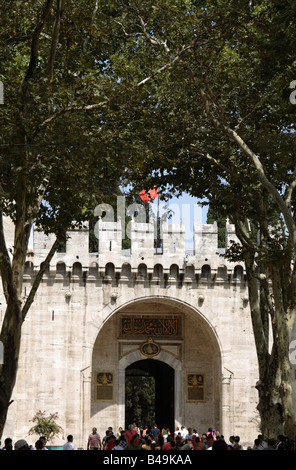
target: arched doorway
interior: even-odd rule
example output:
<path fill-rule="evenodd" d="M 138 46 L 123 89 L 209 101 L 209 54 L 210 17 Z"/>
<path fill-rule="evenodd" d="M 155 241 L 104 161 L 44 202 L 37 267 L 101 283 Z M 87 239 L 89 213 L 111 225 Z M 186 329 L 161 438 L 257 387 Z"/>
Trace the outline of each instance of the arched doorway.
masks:
<path fill-rule="evenodd" d="M 174 404 L 171 416 L 167 409 L 163 417 L 157 410 L 155 418 L 157 425 L 170 424 L 173 429 L 180 426 L 195 427 L 200 431 L 211 426 L 221 430 L 222 401 L 221 390 L 221 351 L 219 341 L 212 326 L 202 314 L 184 302 L 178 302 L 174 299 L 150 298 L 134 300 L 115 310 L 105 320 L 96 339 L 93 350 L 92 362 L 91 407 L 91 423 L 99 423 L 105 429 L 111 424 L 114 428 L 125 427 L 130 419 L 126 414 L 126 375 L 137 365 L 138 374 L 157 375 L 159 364 L 164 364 L 172 368 L 173 398 L 168 401 Z M 147 321 L 148 326 L 163 324 L 167 318 L 179 320 L 181 328 L 176 330 L 176 335 L 161 334 L 159 329 L 154 336 L 149 329 L 149 336 L 140 332 L 138 318 L 143 324 Z M 152 357 L 141 347 L 151 340 L 160 347 L 158 353 Z M 133 329 L 128 331 L 122 329 L 123 321 L 128 320 Z M 104 385 L 98 381 L 102 375 L 110 378 L 110 383 Z M 166 402 L 158 396 L 156 402 L 166 406 Z M 168 388 L 164 387 L 164 395 L 168 398 Z M 201 391 L 199 377 L 203 379 Z"/>
<path fill-rule="evenodd" d="M 164 426 L 167 425 L 172 432 L 174 428 L 174 389 L 175 373 L 174 369 L 167 364 L 161 361 L 153 359 L 144 359 L 133 363 L 126 368 L 125 375 L 125 410 L 126 428 L 131 422 L 136 422 L 141 428 L 147 424 L 152 426 L 156 423 L 160 429 Z"/>

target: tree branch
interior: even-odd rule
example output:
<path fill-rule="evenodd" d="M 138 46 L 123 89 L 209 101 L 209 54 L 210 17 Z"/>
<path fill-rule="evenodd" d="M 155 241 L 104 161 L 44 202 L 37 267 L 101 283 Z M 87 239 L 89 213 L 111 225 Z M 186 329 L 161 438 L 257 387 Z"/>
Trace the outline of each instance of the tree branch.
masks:
<path fill-rule="evenodd" d="M 209 101 L 204 91 L 199 86 L 199 92 L 204 105 L 205 112 L 217 130 L 221 131 L 233 140 L 252 163 L 262 184 L 268 191 L 270 193 L 280 209 L 283 215 L 289 231 L 292 237 L 294 249 L 296 249 L 296 226 L 291 213 L 285 201 L 272 183 L 268 179 L 265 174 L 263 167 L 258 156 L 253 152 L 239 135 L 232 129 L 226 125 L 222 123 L 211 113 Z"/>
<path fill-rule="evenodd" d="M 155 37 L 148 33 L 145 22 L 141 16 L 139 16 L 140 24 L 143 34 L 149 42 L 153 45 L 159 46 L 163 47 L 167 54 L 170 54 L 170 50 L 167 44 L 167 40 L 163 41 L 161 41 Z"/>
<path fill-rule="evenodd" d="M 48 18 L 53 4 L 53 0 L 47 0 L 43 6 L 41 17 L 37 24 L 37 25 L 33 34 L 31 46 L 31 55 L 29 65 L 24 76 L 20 86 L 20 91 L 24 94 L 27 88 L 27 83 L 32 76 L 37 64 L 38 60 L 39 41 L 41 33 L 44 27 L 45 23 Z"/>
<path fill-rule="evenodd" d="M 293 191 L 295 190 L 296 186 L 296 168 L 295 168 L 292 174 L 292 180 L 286 192 L 286 197 L 285 199 L 287 207 L 290 208 L 291 206 L 291 202 Z"/>
<path fill-rule="evenodd" d="M 33 302 L 37 291 L 43 276 L 51 261 L 58 247 L 59 243 L 59 239 L 57 237 L 46 257 L 44 262 L 42 264 L 35 278 L 29 294 L 24 305 L 22 309 L 22 321 L 24 321 L 28 311 Z"/>
<path fill-rule="evenodd" d="M 176 61 L 180 60 L 180 58 L 181 54 L 185 51 L 185 47 L 184 49 L 182 49 L 180 53 L 173 58 L 167 63 L 163 65 L 158 69 L 152 73 L 152 74 L 136 84 L 136 87 L 138 87 L 142 86 L 159 74 L 165 70 L 173 65 Z"/>
<path fill-rule="evenodd" d="M 35 137 L 41 130 L 60 117 L 64 115 L 79 112 L 84 112 L 97 110 L 112 102 L 120 95 L 124 94 L 125 90 L 124 89 L 120 91 L 118 96 L 117 95 L 113 96 L 112 98 L 108 98 L 100 102 L 91 105 L 77 106 L 69 106 L 62 109 L 53 114 L 43 121 L 36 130 L 33 136 Z M 180 60 L 181 55 L 188 49 L 192 46 L 185 47 L 185 45 L 178 54 L 167 63 L 163 65 L 146 78 L 135 84 L 135 88 L 141 87 L 151 80 L 157 75 L 173 65 L 176 61 Z"/>
<path fill-rule="evenodd" d="M 99 109 L 103 107 L 107 104 L 110 103 L 110 99 L 107 99 L 103 101 L 95 104 L 82 106 L 72 106 L 66 107 L 58 111 L 50 116 L 39 125 L 34 134 L 35 137 L 38 133 L 40 131 L 52 122 L 58 118 L 64 115 L 73 113 L 78 112 L 91 111 Z"/>
<path fill-rule="evenodd" d="M 65 5 L 65 0 L 57 0 L 57 5 L 56 16 L 54 24 L 51 45 L 47 67 L 47 73 L 50 78 L 54 77 L 53 76 L 53 71 L 54 63 L 56 52 L 58 41 L 62 17 Z"/>
<path fill-rule="evenodd" d="M 12 294 L 12 286 L 11 282 L 12 276 L 12 267 L 10 258 L 5 239 L 3 220 L 3 214 L 0 210 L 0 269 L 3 288 L 4 293 L 7 303 L 9 298 Z"/>
<path fill-rule="evenodd" d="M 96 18 L 99 6 L 99 0 L 95 0 L 95 4 L 92 15 L 91 22 L 91 27 L 94 23 L 95 19 Z M 83 43 L 81 55 L 82 57 L 83 55 L 86 50 L 89 40 L 89 36 L 87 36 L 84 41 Z"/>

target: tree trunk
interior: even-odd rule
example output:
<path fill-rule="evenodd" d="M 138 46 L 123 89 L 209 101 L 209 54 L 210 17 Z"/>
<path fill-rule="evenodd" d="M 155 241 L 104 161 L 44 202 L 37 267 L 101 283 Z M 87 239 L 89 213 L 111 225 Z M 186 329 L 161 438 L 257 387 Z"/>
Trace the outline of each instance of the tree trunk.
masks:
<path fill-rule="evenodd" d="M 21 329 L 22 325 L 21 316 L 21 310 L 15 302 L 9 302 L 2 327 L 1 338 L 4 349 L 4 359 L 0 374 L 0 439 L 2 436 L 7 416 L 9 406 L 11 403 L 11 398 L 16 379 L 19 357 L 21 337 Z"/>
<path fill-rule="evenodd" d="M 278 387 L 269 383 L 272 381 L 267 381 L 263 384 L 260 380 L 257 387 L 259 399 L 258 403 L 257 408 L 259 412 L 261 423 L 261 432 L 265 439 L 272 438 L 276 440 L 279 434 L 284 434 L 284 428 L 283 411 L 282 406 L 276 398 L 277 394 Z"/>
<path fill-rule="evenodd" d="M 280 364 L 280 360 L 273 361 L 266 358 L 267 365 L 265 378 L 260 377 L 257 386 L 259 399 L 257 408 L 260 414 L 262 433 L 267 438 L 272 438 L 276 439 L 279 434 L 284 434 L 295 441 L 296 433 L 294 409 L 293 396 L 293 383 L 290 371 L 285 380 L 284 379 L 285 374 Z"/>
<path fill-rule="evenodd" d="M 19 360 L 19 356 L 21 341 L 21 335 L 22 325 L 31 306 L 43 275 L 56 251 L 59 241 L 57 237 L 48 253 L 38 273 L 36 274 L 33 285 L 25 302 L 22 301 L 22 294 L 23 274 L 26 257 L 29 231 L 27 228 L 22 231 L 16 231 L 17 237 L 14 238 L 18 240 L 14 245 L 15 250 L 12 265 L 12 269 L 7 270 L 5 286 L 7 306 L 1 330 L 0 339 L 3 345 L 4 351 L 4 359 L 2 367 L 0 365 L 0 440 L 2 436 L 13 391 L 16 380 Z"/>
<path fill-rule="evenodd" d="M 262 432 L 265 437 L 277 439 L 278 434 L 284 434 L 292 439 L 296 439 L 295 414 L 293 400 L 293 384 L 289 354 L 289 347 L 292 321 L 288 322 L 287 318 L 293 314 L 286 312 L 284 296 L 288 286 L 282 284 L 276 266 L 273 267 L 271 277 L 268 281 L 268 288 L 272 294 L 273 304 L 267 308 L 266 298 L 261 298 L 266 290 L 259 287 L 261 283 L 256 276 L 253 267 L 251 257 L 246 256 L 246 267 L 251 314 L 258 361 L 259 379 L 256 387 L 258 391 L 258 410 L 260 415 Z M 269 353 L 270 341 L 269 330 L 266 326 L 266 319 L 269 315 L 271 322 L 273 344 Z"/>

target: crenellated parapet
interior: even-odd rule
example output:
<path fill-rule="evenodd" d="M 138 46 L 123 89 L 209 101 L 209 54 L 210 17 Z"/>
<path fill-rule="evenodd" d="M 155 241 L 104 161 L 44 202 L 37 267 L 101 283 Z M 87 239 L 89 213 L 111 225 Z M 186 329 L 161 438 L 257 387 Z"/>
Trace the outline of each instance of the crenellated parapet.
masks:
<path fill-rule="evenodd" d="M 89 253 L 89 228 L 87 223 L 82 228 L 68 231 L 66 245 L 63 252 L 57 252 L 53 258 L 46 276 L 59 279 L 69 276 L 73 279 L 96 280 L 120 282 L 128 281 L 137 282 L 154 281 L 166 284 L 180 282 L 186 283 L 244 281 L 244 268 L 242 263 L 232 263 L 226 260 L 221 249 L 218 249 L 218 229 L 217 224 L 199 224 L 195 221 L 193 233 L 193 249 L 188 250 L 186 246 L 186 236 L 184 223 L 163 223 L 157 233 L 155 223 L 138 222 L 131 220 L 123 233 L 121 222 L 109 222 L 100 220 L 96 227 L 97 243 L 98 251 L 93 253 Z M 54 241 L 54 235 L 47 235 L 34 229 L 32 250 L 28 254 L 25 276 L 30 278 L 38 270 Z M 230 244 L 232 240 L 238 243 L 233 225 L 226 223 L 226 247 Z M 123 240 L 128 235 L 131 246 L 127 249 L 123 249 Z M 156 245 L 157 234 L 162 242 Z"/>

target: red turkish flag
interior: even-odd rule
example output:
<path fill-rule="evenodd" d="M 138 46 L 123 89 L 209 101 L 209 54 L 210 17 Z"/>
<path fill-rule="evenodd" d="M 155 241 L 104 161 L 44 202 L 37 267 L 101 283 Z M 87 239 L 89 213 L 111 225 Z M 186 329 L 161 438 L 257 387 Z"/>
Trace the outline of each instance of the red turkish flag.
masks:
<path fill-rule="evenodd" d="M 156 186 L 155 185 L 154 189 L 151 189 L 147 192 L 149 192 L 151 198 L 153 199 L 157 197 L 158 197 L 158 190 Z"/>
<path fill-rule="evenodd" d="M 150 197 L 148 193 L 147 194 L 145 190 L 142 190 L 139 194 L 140 197 L 145 204 L 150 200 Z"/>
<path fill-rule="evenodd" d="M 145 204 L 150 201 L 150 200 L 155 198 L 158 197 L 158 192 L 157 187 L 154 187 L 154 189 L 150 189 L 147 193 L 146 190 L 142 190 L 139 194 L 142 200 Z"/>

